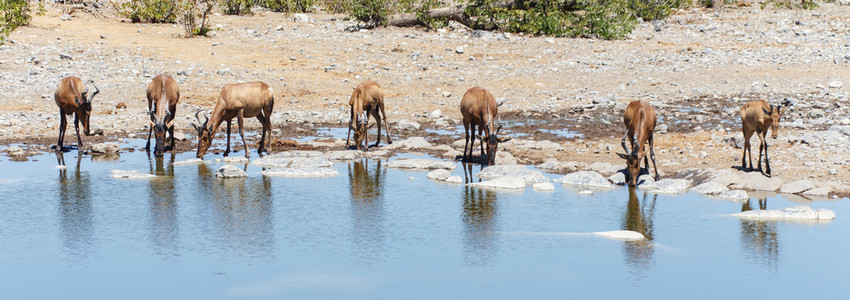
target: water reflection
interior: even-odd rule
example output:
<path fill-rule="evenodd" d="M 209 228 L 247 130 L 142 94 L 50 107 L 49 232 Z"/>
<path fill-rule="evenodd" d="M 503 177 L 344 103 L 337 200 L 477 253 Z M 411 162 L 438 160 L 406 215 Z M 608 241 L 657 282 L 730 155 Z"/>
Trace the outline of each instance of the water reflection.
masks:
<path fill-rule="evenodd" d="M 463 210 L 462 219 L 464 223 L 464 227 L 465 238 L 464 242 L 465 248 L 465 260 L 471 264 L 486 264 L 492 260 L 496 253 L 497 239 L 496 229 L 497 225 L 497 199 L 495 191 L 466 186 L 463 189 Z"/>
<path fill-rule="evenodd" d="M 629 187 L 629 199 L 623 220 L 622 229 L 639 232 L 645 236 L 646 240 L 626 242 L 624 244 L 624 250 L 626 254 L 626 259 L 628 264 L 639 269 L 645 269 L 651 265 L 654 257 L 654 242 L 653 226 L 655 207 L 658 194 L 654 194 L 650 202 L 647 201 L 648 194 L 644 191 L 642 203 L 639 200 L 634 187 Z"/>
<path fill-rule="evenodd" d="M 179 237 L 177 195 L 175 186 L 174 169 L 173 165 L 175 154 L 171 152 L 166 165 L 164 156 L 155 157 L 148 156 L 151 174 L 160 176 L 149 181 L 149 199 L 148 204 L 150 212 L 150 234 L 149 238 L 154 249 L 161 255 L 167 251 L 171 251 L 170 256 L 176 256 Z"/>
<path fill-rule="evenodd" d="M 777 222 L 771 221 L 757 221 L 740 219 L 742 245 L 747 256 L 753 260 L 770 268 L 777 268 L 779 257 L 779 243 L 777 226 Z M 764 197 L 758 199 L 759 210 L 766 210 L 767 199 L 765 195 Z M 741 211 L 748 211 L 753 209 L 749 199 L 743 203 Z"/>
<path fill-rule="evenodd" d="M 382 169 L 382 164 L 380 160 L 372 161 L 365 159 L 348 164 L 351 201 L 351 212 L 353 219 L 353 235 L 354 241 L 358 246 L 362 256 L 374 259 L 383 247 L 384 241 L 384 210 L 383 193 L 386 174 L 386 169 Z"/>
<path fill-rule="evenodd" d="M 471 183 L 475 182 L 475 178 L 473 175 L 473 171 L 475 166 L 479 166 L 478 170 L 479 172 L 484 169 L 484 165 L 479 164 L 475 163 L 470 163 L 464 162 L 462 163 L 462 167 L 464 170 L 464 183 Z M 480 178 L 478 178 L 478 182 L 482 182 Z"/>
<path fill-rule="evenodd" d="M 213 227 L 219 246 L 228 251 L 249 257 L 258 257 L 271 256 L 274 247 L 273 230 L 273 207 L 271 199 L 272 192 L 270 179 L 265 175 L 258 178 L 216 178 L 206 164 L 199 164 L 198 169 L 198 179 L 202 188 L 200 200 L 211 209 Z"/>
<path fill-rule="evenodd" d="M 91 181 L 88 173 L 81 172 L 80 168 L 82 157 L 78 155 L 75 167 L 71 170 L 63 168 L 59 170 L 58 190 L 58 198 L 60 202 L 58 210 L 62 233 L 63 244 L 69 252 L 75 255 L 82 256 L 88 253 L 91 246 L 93 235 L 93 210 L 91 200 L 92 195 L 91 186 Z M 64 152 L 56 152 L 57 160 L 60 165 L 65 166 Z"/>

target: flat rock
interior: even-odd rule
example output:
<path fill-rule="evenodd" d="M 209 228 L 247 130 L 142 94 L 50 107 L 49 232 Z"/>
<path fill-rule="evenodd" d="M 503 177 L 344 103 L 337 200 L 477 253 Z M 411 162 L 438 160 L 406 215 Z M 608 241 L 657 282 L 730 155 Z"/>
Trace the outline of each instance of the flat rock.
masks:
<path fill-rule="evenodd" d="M 120 150 L 120 146 L 118 143 L 112 142 L 105 142 L 107 143 L 103 143 L 93 144 L 91 150 L 93 154 L 114 154 L 119 152 Z"/>
<path fill-rule="evenodd" d="M 617 172 L 624 168 L 626 164 L 620 165 L 614 165 L 609 163 L 603 162 L 596 162 L 589 165 L 588 168 L 590 170 L 595 171 L 601 174 L 612 174 Z"/>
<path fill-rule="evenodd" d="M 689 189 L 692 183 L 691 179 L 663 179 L 656 182 L 651 186 L 642 187 L 642 188 L 658 194 L 677 194 L 685 192 Z"/>
<path fill-rule="evenodd" d="M 708 181 L 703 183 L 692 188 L 691 190 L 697 193 L 709 195 L 713 195 L 725 193 L 729 190 L 726 184 L 716 181 Z"/>
<path fill-rule="evenodd" d="M 616 187 L 612 184 L 600 174 L 594 171 L 580 171 L 578 172 L 570 173 L 555 181 L 560 182 L 565 185 L 573 185 L 593 187 L 604 188 L 612 188 Z"/>
<path fill-rule="evenodd" d="M 616 185 L 626 185 L 627 183 L 625 174 L 622 172 L 618 172 L 608 177 L 608 180 L 612 183 Z"/>
<path fill-rule="evenodd" d="M 767 191 L 777 191 L 782 186 L 784 182 L 781 178 L 775 177 L 767 177 L 756 171 L 752 172 L 749 172 L 739 175 L 733 183 L 731 188 L 734 189 L 756 190 Z"/>
<path fill-rule="evenodd" d="M 445 182 L 457 184 L 461 184 L 463 183 L 463 179 L 461 177 L 457 175 L 455 175 L 448 177 L 445 181 Z"/>
<path fill-rule="evenodd" d="M 439 169 L 431 171 L 427 174 L 427 178 L 433 180 L 441 181 L 445 181 L 447 178 L 451 176 L 451 171 L 444 169 Z"/>
<path fill-rule="evenodd" d="M 781 209 L 779 210 L 752 210 L 733 214 L 731 215 L 742 219 L 761 221 L 792 220 L 831 220 L 835 218 L 835 213 L 831 210 L 823 208 L 815 210 L 807 206 L 796 206 Z"/>
<path fill-rule="evenodd" d="M 396 130 L 405 131 L 412 131 L 419 130 L 421 126 L 420 124 L 414 121 L 403 119 L 399 120 L 395 127 Z"/>
<path fill-rule="evenodd" d="M 228 156 L 216 161 L 219 161 L 230 164 L 245 164 L 249 162 L 249 159 L 244 157 L 245 156 L 234 156 L 232 157 Z"/>
<path fill-rule="evenodd" d="M 180 165 L 199 164 L 207 163 L 210 161 L 205 161 L 201 159 L 197 158 L 192 158 L 194 159 L 188 159 L 186 160 L 173 162 L 172 165 Z"/>
<path fill-rule="evenodd" d="M 534 183 L 533 186 L 532 186 L 534 190 L 543 191 L 554 191 L 554 186 L 552 183 L 548 182 L 536 182 L 538 183 Z"/>
<path fill-rule="evenodd" d="M 342 151 L 330 151 L 324 154 L 324 158 L 325 158 L 331 161 L 348 161 L 355 160 L 361 158 L 361 152 L 353 150 L 344 150 Z"/>
<path fill-rule="evenodd" d="M 331 177 L 335 176 L 339 174 L 339 172 L 331 168 L 327 167 L 320 167 L 316 168 L 276 168 L 262 171 L 263 176 L 276 177 Z"/>
<path fill-rule="evenodd" d="M 730 191 L 726 191 L 719 194 L 718 197 L 729 200 L 741 202 L 749 199 L 749 196 L 747 192 L 743 190 L 728 190 Z"/>
<path fill-rule="evenodd" d="M 216 171 L 214 176 L 221 178 L 238 178 L 247 177 L 247 174 L 241 169 L 232 165 L 227 164 L 223 166 Z"/>
<path fill-rule="evenodd" d="M 432 148 L 432 144 L 428 142 L 425 138 L 421 137 L 411 137 L 404 140 L 396 141 L 392 144 L 382 147 L 384 149 L 427 149 Z"/>
<path fill-rule="evenodd" d="M 548 182 L 550 181 L 542 172 L 529 169 L 524 165 L 496 165 L 492 166 L 489 166 L 480 171 L 476 176 L 483 179 L 493 179 L 505 177 L 511 177 L 520 178 L 531 184 L 538 182 Z"/>
<path fill-rule="evenodd" d="M 554 158 L 546 158 L 544 162 L 536 166 L 536 168 L 556 172 L 562 172 L 574 169 L 577 167 L 577 164 L 572 164 L 568 162 L 561 162 Z"/>
<path fill-rule="evenodd" d="M 496 152 L 496 156 L 495 163 L 498 165 L 517 165 L 518 161 L 513 155 L 506 151 L 498 151 Z"/>
<path fill-rule="evenodd" d="M 802 193 L 803 195 L 810 196 L 828 196 L 831 191 L 832 193 L 832 188 L 828 187 L 817 187 L 819 188 L 814 188 L 806 191 Z"/>
<path fill-rule="evenodd" d="M 455 163 L 446 161 L 440 161 L 428 159 L 422 159 L 416 158 L 414 159 L 402 158 L 401 158 L 388 162 L 387 167 L 392 168 L 402 169 L 419 170 L 430 170 L 439 169 L 454 170 L 457 166 Z"/>
<path fill-rule="evenodd" d="M 116 179 L 149 179 L 154 178 L 157 176 L 152 174 L 142 173 L 136 170 L 130 171 L 116 170 L 112 170 L 110 177 Z"/>
<path fill-rule="evenodd" d="M 783 185 L 778 191 L 782 193 L 794 194 L 801 193 L 809 190 L 815 187 L 813 182 L 809 180 L 799 180 L 795 181 L 789 182 Z"/>
<path fill-rule="evenodd" d="M 627 230 L 620 230 L 616 231 L 593 232 L 592 234 L 606 238 L 615 240 L 628 241 L 637 241 L 644 240 L 645 236 L 639 232 Z"/>
<path fill-rule="evenodd" d="M 494 179 L 476 183 L 470 183 L 466 185 L 470 186 L 483 187 L 487 188 L 508 189 L 524 189 L 526 186 L 526 182 L 522 178 L 510 177 L 502 177 Z"/>
<path fill-rule="evenodd" d="M 255 166 L 270 168 L 327 168 L 333 166 L 334 163 L 322 157 L 321 153 L 317 156 L 305 156 L 307 157 L 299 156 L 267 156 L 252 162 L 251 164 Z"/>

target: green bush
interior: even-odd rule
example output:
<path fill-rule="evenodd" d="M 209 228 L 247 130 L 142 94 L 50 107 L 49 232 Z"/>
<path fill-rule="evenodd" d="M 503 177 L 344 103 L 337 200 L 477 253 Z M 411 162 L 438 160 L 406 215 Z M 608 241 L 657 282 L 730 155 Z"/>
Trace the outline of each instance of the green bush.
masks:
<path fill-rule="evenodd" d="M 117 6 L 120 15 L 128 18 L 135 23 L 139 22 L 150 23 L 175 23 L 177 16 L 177 12 L 179 5 L 176 0 L 131 0 Z"/>
<path fill-rule="evenodd" d="M 0 44 L 2 44 L 7 36 L 18 27 L 28 25 L 31 20 L 30 9 L 28 0 L 0 0 Z"/>
<path fill-rule="evenodd" d="M 183 27 L 187 37 L 189 37 L 197 35 L 206 36 L 211 29 L 207 23 L 209 15 L 210 15 L 215 5 L 215 0 L 182 0 L 180 7 L 179 22 Z"/>
<path fill-rule="evenodd" d="M 255 2 L 251 0 L 220 0 L 220 4 L 222 9 L 222 12 L 227 15 L 251 15 L 250 7 L 254 6 Z"/>
<path fill-rule="evenodd" d="M 367 27 L 373 27 L 383 25 L 392 11 L 391 8 L 384 0 L 352 0 L 350 8 L 350 13 L 352 17 L 360 22 L 364 22 Z"/>
<path fill-rule="evenodd" d="M 314 10 L 317 4 L 317 0 L 260 0 L 260 6 L 264 7 L 276 12 L 296 13 L 311 12 Z"/>

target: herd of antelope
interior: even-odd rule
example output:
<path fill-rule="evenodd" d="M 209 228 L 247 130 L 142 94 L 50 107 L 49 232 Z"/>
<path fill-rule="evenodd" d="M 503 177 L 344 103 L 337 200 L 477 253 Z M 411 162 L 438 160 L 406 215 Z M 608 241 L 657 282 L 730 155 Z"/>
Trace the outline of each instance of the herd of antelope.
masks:
<path fill-rule="evenodd" d="M 205 121 L 201 122 L 200 111 L 194 114 L 198 124 L 191 124 L 197 131 L 198 145 L 196 157 L 202 159 L 222 122 L 227 122 L 227 141 L 224 157 L 230 153 L 231 120 L 237 119 L 238 131 L 248 159 L 249 153 L 243 131 L 244 118 L 256 117 L 262 125 L 262 133 L 257 154 L 266 153 L 271 144 L 271 116 L 274 104 L 274 90 L 265 82 L 257 82 L 224 85 L 209 116 L 204 116 Z M 510 137 L 497 137 L 502 126 L 496 124 L 498 105 L 492 94 L 483 88 L 476 86 L 466 91 L 460 103 L 460 111 L 463 117 L 465 140 L 462 162 L 473 160 L 474 142 L 478 138 L 481 148 L 481 158 L 486 158 L 483 164 L 494 165 L 499 143 L 509 141 Z M 629 186 L 635 186 L 641 170 L 639 162 L 644 161 L 648 173 L 650 158 L 653 162 L 654 178 L 659 179 L 654 150 L 653 134 L 656 124 L 656 112 L 649 103 L 642 101 L 632 101 L 627 107 L 623 116 L 626 131 L 621 143 L 625 153 L 617 154 L 627 162 L 626 179 Z M 155 138 L 154 154 L 162 157 L 163 151 L 174 149 L 174 121 L 180 94 L 177 82 L 169 75 L 163 74 L 154 78 L 146 90 L 150 128 L 145 149 L 150 152 L 150 139 L 152 132 Z M 353 130 L 356 150 L 369 150 L 367 134 L 370 115 L 377 121 L 377 137 L 373 147 L 377 147 L 381 139 L 381 123 L 385 124 L 387 143 L 391 144 L 389 125 L 383 101 L 384 93 L 379 83 L 369 80 L 357 85 L 350 98 L 350 116 L 346 148 L 350 147 L 349 141 Z M 766 100 L 747 102 L 740 110 L 744 143 L 741 168 L 747 168 L 747 153 L 750 153 L 749 169 L 753 168 L 749 140 L 754 132 L 759 136 L 759 157 L 757 170 L 770 177 L 771 171 L 768 156 L 766 135 L 769 128 L 772 132 L 772 137 L 777 139 L 777 129 L 780 118 L 788 107 L 772 106 Z M 78 126 L 81 122 L 85 135 L 90 135 L 90 120 L 93 98 L 100 92 L 91 80 L 95 90 L 89 98 L 87 89 L 79 77 L 70 76 L 61 80 L 54 94 L 55 101 L 60 110 L 60 131 L 56 151 L 64 151 L 63 141 L 67 124 L 66 115 L 74 114 L 74 124 L 77 137 L 77 149 L 83 149 Z M 166 132 L 171 136 L 170 147 L 165 148 Z M 761 163 L 762 151 L 764 152 L 764 171 Z M 649 158 L 646 148 L 648 142 Z"/>

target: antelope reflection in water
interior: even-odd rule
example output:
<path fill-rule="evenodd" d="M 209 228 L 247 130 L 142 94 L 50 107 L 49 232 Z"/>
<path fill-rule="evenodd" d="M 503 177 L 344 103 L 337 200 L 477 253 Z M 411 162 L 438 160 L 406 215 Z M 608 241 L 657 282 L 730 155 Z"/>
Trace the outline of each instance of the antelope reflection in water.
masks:
<path fill-rule="evenodd" d="M 223 249 L 250 257 L 270 256 L 273 251 L 273 215 L 271 181 L 266 175 L 259 178 L 216 178 L 206 164 L 199 164 L 198 169 L 198 179 L 202 188 L 198 199 L 211 209 L 213 228 Z"/>
<path fill-rule="evenodd" d="M 471 264 L 487 264 L 495 255 L 498 236 L 496 232 L 498 210 L 496 192 L 491 190 L 468 186 L 464 186 L 462 195 L 463 203 L 463 208 L 462 219 L 464 223 L 465 243 L 465 260 Z M 473 166 L 479 166 L 479 171 L 484 168 L 481 165 L 469 163 L 463 163 L 465 179 L 466 183 L 475 182 L 472 176 Z"/>
<path fill-rule="evenodd" d="M 740 219 L 742 245 L 748 257 L 769 267 L 773 268 L 777 267 L 779 251 L 779 243 L 777 226 L 777 222 L 773 221 L 760 221 Z M 767 198 L 764 196 L 758 199 L 759 210 L 766 210 Z M 747 201 L 743 202 L 741 211 L 748 211 L 753 209 L 750 203 L 750 198 Z"/>
<path fill-rule="evenodd" d="M 382 166 L 382 161 L 364 159 L 348 164 L 351 200 L 351 214 L 353 218 L 353 234 L 354 242 L 359 246 L 361 255 L 374 258 L 382 249 L 384 238 L 384 207 L 383 194 L 386 171 Z"/>
<path fill-rule="evenodd" d="M 80 168 L 82 156 L 78 154 L 76 164 L 73 170 L 69 171 L 67 168 L 59 169 L 58 192 L 58 196 L 60 203 L 58 207 L 59 212 L 59 216 L 62 232 L 63 244 L 70 253 L 81 256 L 89 252 L 87 248 L 91 246 L 93 235 L 93 210 L 91 200 L 92 196 L 91 185 L 92 183 L 88 173 L 81 172 Z M 65 166 L 64 152 L 58 151 L 56 153 L 58 164 Z"/>
<path fill-rule="evenodd" d="M 653 243 L 654 235 L 654 216 L 657 194 L 653 195 L 651 202 L 647 202 L 647 193 L 644 191 L 642 203 L 638 198 L 635 187 L 629 187 L 629 198 L 622 225 L 622 229 L 639 232 L 645 236 L 646 240 L 625 242 L 624 249 L 629 264 L 642 269 L 647 267 L 651 264 L 654 254 L 654 247 Z"/>
<path fill-rule="evenodd" d="M 164 161 L 164 156 L 152 156 L 148 155 L 150 166 L 150 173 L 159 176 L 149 181 L 149 201 L 150 219 L 150 239 L 153 246 L 161 255 L 164 250 L 170 250 L 176 252 L 179 239 L 178 207 L 176 200 L 176 193 L 173 162 L 176 155 L 172 152 L 169 156 L 167 164 Z"/>

